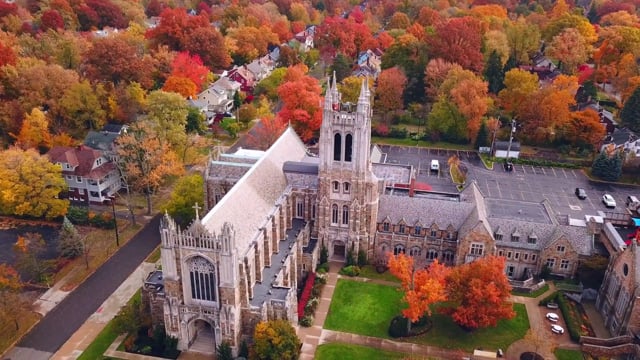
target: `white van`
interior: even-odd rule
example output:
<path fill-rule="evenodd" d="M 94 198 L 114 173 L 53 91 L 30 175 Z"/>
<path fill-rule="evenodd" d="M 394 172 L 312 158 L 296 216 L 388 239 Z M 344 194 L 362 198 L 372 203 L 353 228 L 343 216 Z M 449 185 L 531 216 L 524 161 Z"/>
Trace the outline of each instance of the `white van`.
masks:
<path fill-rule="evenodd" d="M 430 170 L 432 171 L 439 172 L 439 161 L 435 159 L 434 159 L 432 160 L 431 161 Z"/>

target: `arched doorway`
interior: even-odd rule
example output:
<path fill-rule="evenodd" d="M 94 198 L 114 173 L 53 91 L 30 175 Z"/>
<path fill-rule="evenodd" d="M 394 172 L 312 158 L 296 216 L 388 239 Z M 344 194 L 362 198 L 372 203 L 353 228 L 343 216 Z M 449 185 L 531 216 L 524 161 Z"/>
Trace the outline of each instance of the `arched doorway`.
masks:
<path fill-rule="evenodd" d="M 216 345 L 215 340 L 214 331 L 210 323 L 201 319 L 197 319 L 192 321 L 190 327 L 189 332 L 191 336 L 189 351 L 191 351 L 209 354 L 215 353 Z"/>
<path fill-rule="evenodd" d="M 339 261 L 345 261 L 346 255 L 345 257 L 346 251 L 346 243 L 340 240 L 335 240 L 333 243 L 333 253 L 332 260 Z"/>

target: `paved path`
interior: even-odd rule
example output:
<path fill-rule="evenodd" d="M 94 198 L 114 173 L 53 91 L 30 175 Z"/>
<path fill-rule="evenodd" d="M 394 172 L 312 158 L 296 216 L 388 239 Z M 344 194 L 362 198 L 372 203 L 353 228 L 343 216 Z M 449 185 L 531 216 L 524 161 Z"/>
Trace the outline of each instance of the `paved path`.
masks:
<path fill-rule="evenodd" d="M 159 237 L 158 228 L 161 215 L 157 215 L 148 224 L 91 276 L 61 301 L 20 341 L 16 347 L 9 351 L 3 359 L 20 360 L 32 360 L 49 359 L 78 329 L 96 310 L 100 311 L 99 307 L 132 273 L 159 243 Z"/>

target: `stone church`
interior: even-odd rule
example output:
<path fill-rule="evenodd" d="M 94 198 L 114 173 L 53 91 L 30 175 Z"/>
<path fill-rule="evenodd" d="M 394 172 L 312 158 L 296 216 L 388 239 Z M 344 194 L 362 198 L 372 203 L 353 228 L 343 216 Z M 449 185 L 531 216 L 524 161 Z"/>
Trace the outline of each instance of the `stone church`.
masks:
<path fill-rule="evenodd" d="M 507 263 L 506 274 L 519 286 L 524 286 L 545 267 L 558 276 L 573 276 L 581 257 L 591 255 L 596 223 L 570 224 L 557 218 L 547 202 L 527 204 L 524 211 L 509 211 L 503 200 L 485 198 L 473 182 L 457 194 L 432 194 L 417 182 L 415 169 L 409 165 L 387 164 L 379 148 L 371 145 L 371 94 L 364 80 L 357 103 L 343 103 L 334 76 L 325 95 L 318 156 L 311 154 L 292 128 L 288 128 L 267 151 L 241 149 L 234 153 L 220 154 L 208 163 L 205 173 L 205 213 L 185 229 L 180 229 L 167 214 L 160 227 L 162 269 L 150 274 L 145 284 L 144 298 L 151 303 L 154 325 L 163 324 L 168 334 L 179 339 L 178 349 L 212 353 L 220 342 L 227 341 L 236 353 L 243 339 L 251 337 L 258 321 L 284 318 L 297 324 L 297 285 L 306 273 L 316 268 L 320 246 L 326 247 L 332 260 L 345 262 L 346 256 L 364 254 L 370 263 L 384 264 L 388 253 L 407 253 L 424 266 L 436 259 L 450 265 L 461 264 L 489 254 L 505 256 Z"/>

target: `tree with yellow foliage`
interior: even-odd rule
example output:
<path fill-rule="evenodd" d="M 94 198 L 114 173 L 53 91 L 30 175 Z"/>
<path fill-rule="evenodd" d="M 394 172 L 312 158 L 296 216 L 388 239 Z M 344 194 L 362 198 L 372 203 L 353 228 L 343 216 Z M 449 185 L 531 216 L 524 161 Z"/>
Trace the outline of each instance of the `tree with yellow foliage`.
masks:
<path fill-rule="evenodd" d="M 0 214 L 6 215 L 25 216 L 40 218 L 52 219 L 66 214 L 69 204 L 68 200 L 58 198 L 59 194 L 67 188 L 66 183 L 62 176 L 62 170 L 60 166 L 50 162 L 47 157 L 40 155 L 35 149 L 22 150 L 16 146 L 0 152 Z"/>
<path fill-rule="evenodd" d="M 15 145 L 23 149 L 36 148 L 41 152 L 45 152 L 51 144 L 51 136 L 49 132 L 49 121 L 44 112 L 37 108 L 33 108 L 30 114 L 25 114 L 25 118 L 22 124 L 19 134 L 14 136 L 16 140 Z"/>
<path fill-rule="evenodd" d="M 288 321 L 284 320 L 273 320 L 275 321 L 261 322 L 257 324 L 254 333 L 254 350 L 252 359 L 257 360 L 291 360 L 298 359 L 300 352 L 301 343 L 295 332 L 295 330 Z"/>

